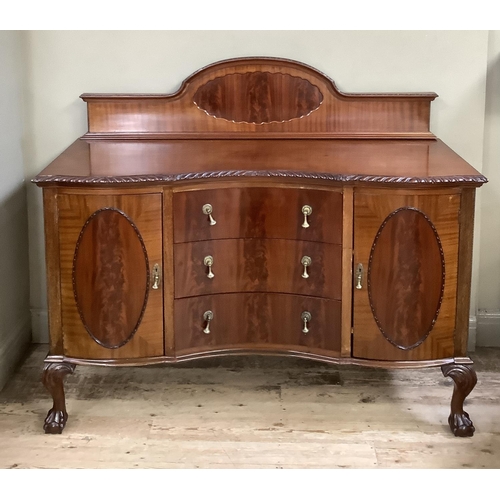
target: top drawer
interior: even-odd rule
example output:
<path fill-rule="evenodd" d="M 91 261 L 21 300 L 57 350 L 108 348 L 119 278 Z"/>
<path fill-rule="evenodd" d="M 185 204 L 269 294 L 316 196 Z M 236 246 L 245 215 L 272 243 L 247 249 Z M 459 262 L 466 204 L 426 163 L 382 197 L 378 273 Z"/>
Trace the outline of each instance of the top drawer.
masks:
<path fill-rule="evenodd" d="M 236 238 L 275 238 L 313 241 L 342 244 L 342 194 L 338 192 L 310 189 L 246 187 L 248 188 L 223 188 L 180 192 L 174 193 L 174 243 L 215 239 Z"/>

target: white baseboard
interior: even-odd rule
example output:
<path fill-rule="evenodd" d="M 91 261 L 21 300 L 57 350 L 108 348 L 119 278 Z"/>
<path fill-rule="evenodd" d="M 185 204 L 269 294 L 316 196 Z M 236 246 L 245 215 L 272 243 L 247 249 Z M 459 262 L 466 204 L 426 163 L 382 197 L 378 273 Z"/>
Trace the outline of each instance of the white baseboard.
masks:
<path fill-rule="evenodd" d="M 32 340 L 31 331 L 30 318 L 28 317 L 21 321 L 16 327 L 9 331 L 9 335 L 2 339 L 0 343 L 0 391 L 14 371 L 26 352 Z"/>
<path fill-rule="evenodd" d="M 48 313 L 47 310 L 35 309 L 31 309 L 31 315 L 32 335 L 33 343 L 49 343 Z"/>
<path fill-rule="evenodd" d="M 470 316 L 469 319 L 469 330 L 468 341 L 467 352 L 474 352 L 477 344 L 477 317 L 475 316 Z"/>
<path fill-rule="evenodd" d="M 486 347 L 500 347 L 500 310 L 479 310 L 476 317 L 477 319 L 477 336 L 476 345 Z"/>

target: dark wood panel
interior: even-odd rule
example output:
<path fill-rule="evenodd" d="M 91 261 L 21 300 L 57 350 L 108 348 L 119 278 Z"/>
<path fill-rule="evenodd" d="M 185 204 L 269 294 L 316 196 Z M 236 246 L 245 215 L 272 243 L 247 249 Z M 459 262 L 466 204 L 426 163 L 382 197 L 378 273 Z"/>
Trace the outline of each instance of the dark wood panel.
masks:
<path fill-rule="evenodd" d="M 200 86 L 194 95 L 194 103 L 209 115 L 215 118 L 221 118 L 238 123 L 250 123 L 257 124 L 288 121 L 304 117 L 318 108 L 323 100 L 323 96 L 317 87 L 304 78 L 296 77 L 279 72 L 274 73 L 257 71 L 242 73 L 234 73 L 215 78 Z"/>
<path fill-rule="evenodd" d="M 271 238 L 296 239 L 341 244 L 342 238 L 342 192 L 309 189 L 271 188 L 248 187 L 244 188 L 210 189 L 174 193 L 174 238 L 176 243 L 182 242 L 229 238 Z M 303 227 L 305 216 L 303 212 L 303 206 L 311 206 L 312 212 L 307 218 L 307 227 Z M 209 217 L 202 211 L 206 203 L 212 206 L 212 225 Z"/>
<path fill-rule="evenodd" d="M 310 348 L 322 349 L 339 353 L 340 349 L 340 326 L 341 310 L 340 301 L 336 301 L 292 295 L 253 293 L 215 295 L 175 300 L 175 331 L 176 353 L 180 354 L 229 345 L 250 344 L 258 348 L 266 347 L 270 349 L 278 345 L 286 345 L 290 349 L 306 350 Z M 304 325 L 301 314 L 308 311 L 311 315 L 307 334 L 302 332 Z M 204 333 L 208 323 L 203 316 L 206 311 L 210 311 L 214 314 L 209 326 L 210 333 Z"/>
<path fill-rule="evenodd" d="M 425 194 L 411 191 L 392 193 L 387 191 L 365 190 L 355 191 L 354 214 L 354 266 L 361 262 L 365 270 L 360 289 L 354 288 L 353 299 L 354 303 L 353 310 L 354 331 L 353 338 L 353 356 L 363 358 L 385 360 L 421 360 L 452 357 L 454 352 L 454 337 L 456 310 L 458 243 L 458 219 L 460 204 L 460 194 L 455 193 L 434 195 L 430 192 Z M 397 347 L 382 334 L 374 316 L 370 303 L 366 276 L 372 247 L 381 226 L 388 216 L 402 207 L 412 207 L 424 212 L 434 226 L 442 244 L 445 267 L 444 288 L 438 317 L 428 337 L 415 348 L 405 350 Z M 381 311 L 386 310 L 388 324 L 397 319 L 405 325 L 409 324 L 405 318 L 415 314 L 404 309 L 396 298 L 385 295 L 378 297 Z M 441 273 L 441 266 L 437 257 L 435 270 L 427 268 L 424 274 Z M 410 287 L 413 291 L 419 286 L 413 282 Z M 409 332 L 402 337 L 410 339 L 413 333 Z M 384 257 L 390 261 L 391 257 L 388 251 Z M 426 261 L 423 255 L 419 260 Z M 415 331 L 419 325 L 414 325 Z M 392 279 L 388 274 L 387 279 Z M 388 287 L 396 283 L 392 282 Z"/>
<path fill-rule="evenodd" d="M 58 207 L 61 277 L 62 317 L 64 354 L 69 357 L 95 359 L 138 358 L 144 356 L 159 356 L 164 354 L 163 313 L 163 295 L 161 281 L 157 290 L 150 289 L 145 310 L 137 330 L 130 340 L 119 348 L 108 348 L 101 345 L 89 334 L 83 322 L 75 300 L 73 281 L 73 272 L 75 253 L 82 228 L 92 215 L 104 208 L 112 208 L 120 211 L 132 221 L 141 237 L 148 257 L 150 274 L 155 263 L 162 267 L 162 192 L 153 192 L 146 194 L 125 194 L 121 191 L 109 190 L 105 193 L 95 194 L 91 192 L 76 194 L 58 194 Z M 136 297 L 131 289 L 131 295 L 124 302 L 131 310 L 123 311 L 121 303 L 115 302 L 106 307 L 97 316 L 93 314 L 91 304 L 88 312 L 92 313 L 85 320 L 92 322 L 92 328 L 100 330 L 99 321 L 105 320 L 103 325 L 117 329 L 112 339 L 123 339 L 134 321 L 130 313 L 136 318 L 138 309 L 144 305 L 144 289 L 142 284 Z M 96 279 L 97 268 L 93 267 L 97 262 L 88 262 L 89 266 L 83 266 L 76 271 L 86 292 L 94 286 L 92 276 Z M 144 277 L 143 261 L 144 253 L 141 258 L 127 259 L 130 269 L 122 269 L 123 276 L 128 277 L 131 285 L 135 283 L 134 272 Z M 88 234 L 91 238 L 84 251 L 95 257 L 99 258 L 91 247 L 94 242 L 99 249 L 98 239 L 104 236 L 110 245 L 109 236 L 96 231 Z M 107 284 L 110 289 L 101 293 L 96 290 L 96 298 L 103 297 L 121 284 L 115 280 Z M 126 328 L 113 323 L 112 319 L 120 322 L 124 321 Z M 117 236 L 118 247 L 127 246 Z M 137 244 L 137 234 L 129 240 L 133 244 Z M 132 254 L 141 255 L 142 249 L 137 248 Z M 105 317 L 114 311 L 114 319 Z M 170 275 L 165 279 L 173 279 Z M 151 287 L 154 280 L 150 280 Z M 120 266 L 118 261 L 114 264 Z"/>
<path fill-rule="evenodd" d="M 220 293 L 260 291 L 300 294 L 336 299 L 341 299 L 342 282 L 342 251 L 340 245 L 336 245 L 302 241 L 252 238 L 244 239 L 209 240 L 200 242 L 176 244 L 174 249 L 175 261 L 175 298 Z M 303 278 L 304 266 L 301 261 L 305 257 L 310 257 L 310 263 L 307 267 L 307 278 Z M 208 257 L 213 257 L 213 265 L 209 268 L 204 261 Z M 214 277 L 208 277 L 210 270 Z"/>
<path fill-rule="evenodd" d="M 112 208 L 103 208 L 92 214 L 83 227 L 76 246 L 73 271 L 73 279 L 75 299 L 82 321 L 89 334 L 101 345 L 108 348 L 120 347 L 130 340 L 139 326 L 148 300 L 150 280 L 148 256 L 140 233 L 132 221 L 119 210 Z"/>
<path fill-rule="evenodd" d="M 444 285 L 445 269 L 441 243 L 434 227 L 426 215 L 412 207 L 405 207 L 392 212 L 382 224 L 377 234 L 371 250 L 367 273 L 368 294 L 374 318 L 382 334 L 397 347 L 404 349 L 411 349 L 423 342 L 432 329 L 437 318 L 441 304 Z"/>

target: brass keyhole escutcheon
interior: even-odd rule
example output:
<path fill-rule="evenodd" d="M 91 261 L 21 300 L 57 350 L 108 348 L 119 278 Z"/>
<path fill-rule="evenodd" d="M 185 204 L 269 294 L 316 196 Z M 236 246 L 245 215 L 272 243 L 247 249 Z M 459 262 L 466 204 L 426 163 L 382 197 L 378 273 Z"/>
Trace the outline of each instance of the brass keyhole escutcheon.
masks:
<path fill-rule="evenodd" d="M 363 285 L 362 286 L 363 278 L 363 271 L 364 271 L 362 263 L 358 263 L 356 268 L 355 275 L 356 283 L 355 288 L 359 290 L 362 289 Z"/>
<path fill-rule="evenodd" d="M 155 264 L 152 271 L 153 279 L 152 289 L 155 290 L 159 289 L 160 275 L 160 269 L 159 264 Z"/>

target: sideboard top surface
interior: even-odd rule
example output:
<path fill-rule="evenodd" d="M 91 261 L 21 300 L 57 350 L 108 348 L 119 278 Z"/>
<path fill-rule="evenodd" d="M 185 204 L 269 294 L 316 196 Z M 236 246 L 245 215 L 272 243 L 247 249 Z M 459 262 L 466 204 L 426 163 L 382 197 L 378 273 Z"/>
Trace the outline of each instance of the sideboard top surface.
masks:
<path fill-rule="evenodd" d="M 37 176 L 33 181 L 40 185 L 55 184 L 87 185 L 100 184 L 125 184 L 146 182 L 167 183 L 186 180 L 237 177 L 275 177 L 359 183 L 443 185 L 457 184 L 480 185 L 488 180 L 440 140 L 369 140 L 365 139 L 297 140 L 281 139 L 257 140 L 98 140 L 78 139 Z"/>

